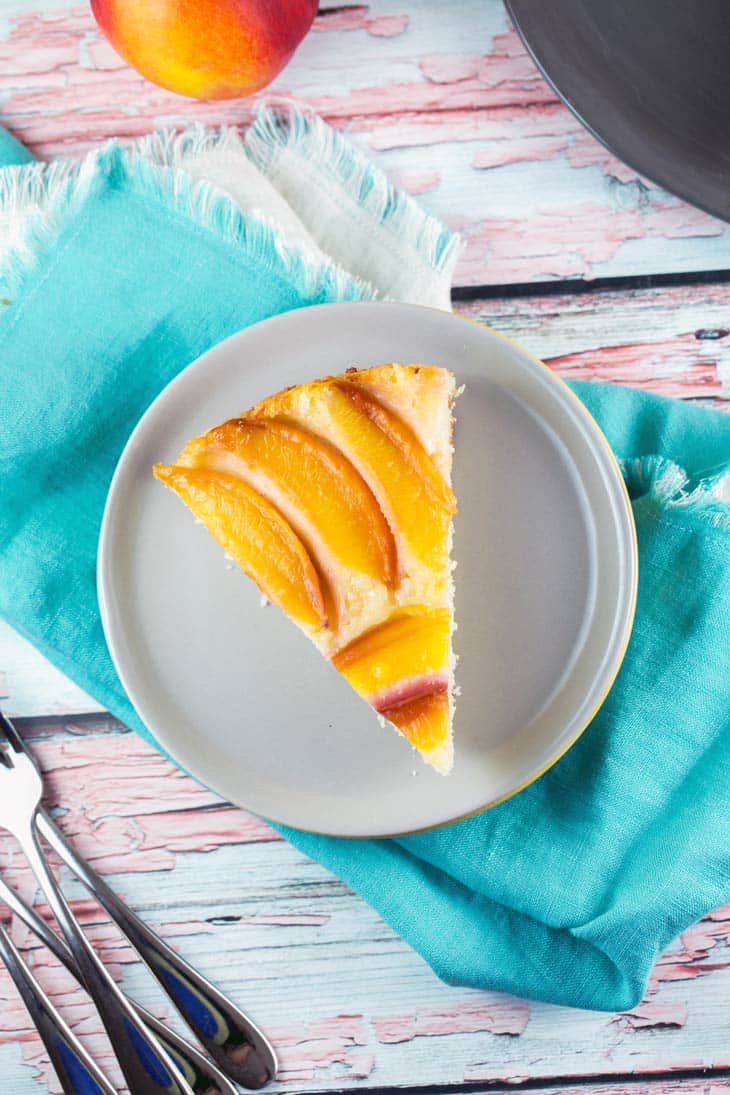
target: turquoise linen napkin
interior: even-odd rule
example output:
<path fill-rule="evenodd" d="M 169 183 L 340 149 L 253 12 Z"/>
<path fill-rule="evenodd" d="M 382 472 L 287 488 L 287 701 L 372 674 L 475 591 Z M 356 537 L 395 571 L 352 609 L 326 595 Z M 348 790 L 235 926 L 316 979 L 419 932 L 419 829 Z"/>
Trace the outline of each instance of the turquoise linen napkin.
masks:
<path fill-rule="evenodd" d="M 28 163 L 33 161 L 33 157 L 23 144 L 21 143 L 7 131 L 0 127 L 0 166 L 19 165 Z"/>
<path fill-rule="evenodd" d="M 337 840 L 286 830 L 287 839 L 346 879 L 449 982 L 499 989 L 564 1004 L 609 1010 L 629 1008 L 641 998 L 653 960 L 679 930 L 730 895 L 730 514 L 715 488 L 730 467 L 730 417 L 609 385 L 579 383 L 573 387 L 601 425 L 624 467 L 638 530 L 641 573 L 636 624 L 622 670 L 604 706 L 574 748 L 530 788 L 489 812 L 439 831 L 386 842 Z M 285 245 L 272 226 L 241 212 L 229 198 L 192 179 L 164 156 L 157 162 L 112 145 L 79 165 L 9 167 L 0 172 L 0 207 L 31 210 L 20 240 L 0 264 L 0 391 L 0 613 L 58 666 L 128 724 L 150 739 L 119 684 L 104 643 L 95 591 L 96 544 L 106 492 L 118 456 L 143 410 L 177 372 L 211 345 L 247 325 L 284 310 L 325 301 L 373 296 L 376 291 L 338 267 Z M 398 211 L 398 229 L 426 248 L 435 269 L 450 246 L 446 234 L 405 208 L 402 196 L 387 190 L 379 217 Z M 375 172 L 345 170 L 346 142 L 329 136 L 324 167 L 364 208 L 383 181 Z"/>

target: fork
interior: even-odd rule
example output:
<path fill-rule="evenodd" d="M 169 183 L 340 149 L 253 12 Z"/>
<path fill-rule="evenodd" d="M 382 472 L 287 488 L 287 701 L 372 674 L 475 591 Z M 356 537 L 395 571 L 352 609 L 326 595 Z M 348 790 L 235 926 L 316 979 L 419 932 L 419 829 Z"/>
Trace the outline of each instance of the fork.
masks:
<path fill-rule="evenodd" d="M 48 1051 L 49 1056 L 66 1095 L 119 1095 L 80 1043 L 48 998 L 15 947 L 4 927 L 0 924 L 0 957 L 4 962 Z"/>
<path fill-rule="evenodd" d="M 122 902 L 103 880 L 66 840 L 42 806 L 35 815 L 39 832 L 72 871 L 79 877 L 116 923 L 220 1069 L 229 1077 L 246 1088 L 258 1089 L 275 1076 L 278 1064 L 274 1049 L 261 1030 L 213 985 L 165 943 Z"/>
<path fill-rule="evenodd" d="M 192 1046 L 172 1030 L 168 1029 L 154 1016 L 139 1005 L 132 1002 L 139 1016 L 160 1040 L 169 1056 L 174 1060 L 197 1095 L 237 1095 L 237 1090 L 223 1074 Z M 51 928 L 19 895 L 0 878 L 0 901 L 9 907 L 56 957 L 76 979 L 81 979 L 70 950 Z M 2 928 L 0 924 L 0 956 L 5 957 L 2 951 Z"/>
<path fill-rule="evenodd" d="M 73 955 L 86 987 L 95 1003 L 132 1095 L 193 1095 L 193 1090 L 165 1052 L 158 1038 L 146 1028 L 127 999 L 116 985 L 82 931 L 71 909 L 46 862 L 38 840 L 36 818 L 42 796 L 42 779 L 38 769 L 9 720 L 0 714 L 0 825 L 16 837 L 45 895 L 51 910 Z"/>
<path fill-rule="evenodd" d="M 278 1064 L 273 1046 L 256 1024 L 164 942 L 128 908 L 68 842 L 41 805 L 34 812 L 37 830 L 107 911 L 223 1073 L 232 1080 L 249 1089 L 258 1089 L 275 1076 Z M 32 756 L 8 718 L 0 712 L 0 727 L 18 743 L 21 750 L 32 760 Z M 145 1021 L 159 1038 L 162 1032 L 146 1016 Z M 22 918 L 23 913 L 13 906 Z"/>

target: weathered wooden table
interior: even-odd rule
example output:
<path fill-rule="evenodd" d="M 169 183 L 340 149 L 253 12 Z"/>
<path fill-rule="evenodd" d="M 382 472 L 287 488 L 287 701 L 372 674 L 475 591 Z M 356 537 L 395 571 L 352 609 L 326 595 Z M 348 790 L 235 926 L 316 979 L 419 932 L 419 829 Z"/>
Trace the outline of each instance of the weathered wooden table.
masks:
<path fill-rule="evenodd" d="M 677 940 L 655 968 L 646 1000 L 629 1014 L 585 1013 L 443 985 L 361 900 L 327 872 L 299 855 L 260 822 L 198 786 L 102 711 L 5 625 L 0 625 L 0 698 L 35 747 L 47 774 L 49 796 L 67 833 L 131 904 L 212 978 L 250 1009 L 276 1041 L 283 1062 L 279 1086 L 300 1093 L 339 1089 L 478 1090 L 489 1085 L 544 1091 L 607 1093 L 730 1092 L 730 907 L 715 911 Z M 382 0 L 361 4 L 325 0 L 314 29 L 275 88 L 305 101 L 348 132 L 398 181 L 466 238 L 454 293 L 455 308 L 514 335 L 564 375 L 611 380 L 722 406 L 730 397 L 730 229 L 635 176 L 584 131 L 540 79 L 512 30 L 500 0 Z M 0 6 L 0 118 L 40 156 L 75 155 L 112 135 L 135 136 L 161 125 L 246 123 L 251 103 L 192 103 L 151 86 L 122 64 L 97 32 L 86 3 L 69 8 L 67 0 L 4 0 Z M 42 1048 L 4 971 L 0 971 L 0 1070 L 7 1095 L 27 1095 L 55 1085 Z M 76 887 L 76 906 L 115 973 L 141 1002 L 165 1015 L 164 1003 L 98 910 Z M 83 997 L 40 950 L 33 951 L 35 968 L 81 1036 L 106 1061 L 103 1040 Z M 11 840 L 1 840 L 0 869 L 29 897 L 34 888 Z M 15 939 L 32 948 L 25 930 L 13 924 Z"/>

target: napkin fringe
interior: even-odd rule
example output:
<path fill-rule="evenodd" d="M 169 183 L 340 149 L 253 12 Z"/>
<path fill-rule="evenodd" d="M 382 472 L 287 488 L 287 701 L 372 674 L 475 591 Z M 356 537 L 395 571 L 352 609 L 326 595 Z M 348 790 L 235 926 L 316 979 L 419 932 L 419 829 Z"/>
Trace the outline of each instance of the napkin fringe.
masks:
<path fill-rule="evenodd" d="M 13 295 L 19 291 L 27 275 L 36 267 L 39 256 L 50 248 L 57 237 L 69 209 L 75 204 L 74 196 L 88 193 L 89 170 L 81 171 L 83 165 L 70 161 L 55 161 L 50 164 L 35 162 L 25 165 L 13 165 L 0 171 L 0 210 L 5 218 L 25 223 L 11 246 L 7 248 L 0 265 L 0 282 L 5 293 Z"/>
<path fill-rule="evenodd" d="M 209 128 L 198 122 L 183 131 L 168 129 L 157 130 L 136 139 L 132 147 L 136 153 L 157 163 L 173 168 L 185 170 L 185 159 L 198 157 L 210 152 L 220 152 L 246 155 L 245 144 L 238 129 L 233 126 L 223 126 L 216 128 Z"/>
<path fill-rule="evenodd" d="M 135 149 L 125 150 L 115 140 L 79 161 L 57 161 L 51 164 L 34 163 L 0 171 L 0 212 L 26 220 L 23 230 L 0 263 L 0 282 L 6 296 L 16 295 L 42 256 L 52 247 L 67 220 L 93 194 L 108 186 L 126 186 L 141 199 L 157 202 L 214 233 L 230 245 L 244 248 L 254 263 L 261 264 L 292 285 L 304 297 L 311 298 L 320 292 L 325 299 L 358 300 L 376 299 L 376 289 L 330 260 L 315 261 L 305 248 L 285 242 L 273 223 L 241 210 L 225 192 L 207 181 L 194 179 L 178 167 L 182 157 L 195 141 L 231 142 L 239 136 L 230 128 L 206 136 L 191 131 L 180 135 L 152 134 L 147 140 L 155 143 L 157 162 L 150 162 Z"/>
<path fill-rule="evenodd" d="M 730 531 L 730 505 L 720 497 L 719 491 L 727 473 L 723 471 L 716 477 L 703 480 L 692 489 L 688 489 L 690 478 L 682 467 L 665 457 L 657 455 L 650 455 L 621 461 L 621 470 L 632 498 L 649 497 L 665 508 L 680 508 L 685 512 L 691 512 L 715 528 Z"/>
<path fill-rule="evenodd" d="M 409 244 L 423 262 L 439 273 L 450 270 L 457 259 L 460 244 L 457 237 L 437 219 L 426 212 L 409 194 L 393 185 L 383 171 L 376 167 L 368 157 L 336 130 L 315 114 L 284 104 L 266 104 L 259 108 L 253 123 L 245 133 L 244 146 L 255 165 L 268 177 L 275 172 L 277 162 L 283 153 L 293 153 L 304 162 L 316 164 L 318 172 L 334 178 L 362 212 L 399 240 L 399 245 Z"/>

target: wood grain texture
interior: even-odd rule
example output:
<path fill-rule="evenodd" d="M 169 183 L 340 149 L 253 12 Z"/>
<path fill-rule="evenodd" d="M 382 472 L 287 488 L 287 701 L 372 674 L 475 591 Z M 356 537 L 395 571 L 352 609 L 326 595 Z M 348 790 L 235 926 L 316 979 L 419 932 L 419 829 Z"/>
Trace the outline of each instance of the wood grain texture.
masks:
<path fill-rule="evenodd" d="M 282 1057 L 281 1088 L 304 1092 L 342 1087 L 431 1086 L 460 1082 L 515 1082 L 568 1077 L 650 1075 L 669 1070 L 727 1069 L 727 1001 L 730 990 L 730 907 L 716 911 L 685 932 L 656 966 L 646 1000 L 631 1012 L 613 1015 L 569 1010 L 443 985 L 370 909 L 324 869 L 302 857 L 260 821 L 225 804 L 180 772 L 133 734 L 98 716 L 89 719 L 35 720 L 21 725 L 40 759 L 47 780 L 47 802 L 74 843 L 143 916 L 208 975 L 248 1006 L 273 1036 Z M 15 1095 L 31 1095 L 46 1083 L 55 1091 L 45 1058 L 5 974 L 0 972 L 0 1063 Z M 140 1001 L 166 1017 L 164 1001 L 79 885 L 68 885 L 76 909 L 113 972 Z M 11 925 L 16 940 L 31 950 L 34 967 L 81 1037 L 106 1064 L 110 1058 L 86 1000 L 17 924 Z M 0 870 L 28 897 L 35 889 L 10 840 L 0 850 Z"/>
<path fill-rule="evenodd" d="M 547 1087 L 537 1086 L 530 1086 L 531 1095 L 723 1095 L 730 1090 L 730 1079 L 717 1075 L 706 1078 L 694 1078 L 650 1080 L 635 1078 L 607 1083 L 603 1082 L 582 1082 L 579 1086 L 567 1082 Z M 490 1086 L 481 1090 L 476 1089 L 469 1095 L 494 1095 L 495 1091 L 515 1092 L 515 1085 L 506 1088 Z M 518 1084 L 516 1090 L 521 1090 Z"/>
<path fill-rule="evenodd" d="M 424 1091 L 465 1083 L 483 1092 L 520 1088 L 569 1095 L 730 1095 L 730 907 L 712 912 L 678 939 L 655 967 L 645 1000 L 630 1012 L 612 1015 L 568 1010 L 441 984 L 420 959 L 336 878 L 292 849 L 261 821 L 220 801 L 119 725 L 5 625 L 0 622 L 0 703 L 20 717 L 46 772 L 49 804 L 76 845 L 150 923 L 252 1012 L 273 1036 L 283 1063 L 278 1089 L 300 1092 L 421 1085 Z M 308 103 L 350 134 L 398 181 L 465 237 L 457 284 L 504 286 L 497 298 L 461 301 L 456 310 L 515 337 L 564 376 L 610 380 L 730 408 L 730 286 L 718 285 L 509 297 L 511 283 L 726 269 L 730 229 L 640 179 L 585 133 L 539 77 L 509 25 L 500 0 L 377 0 L 367 3 L 325 1 L 312 32 L 274 90 Z M 41 157 L 79 154 L 111 135 L 131 138 L 163 125 L 247 123 L 251 102 L 193 103 L 155 88 L 123 64 L 97 32 L 86 4 L 60 0 L 6 0 L 0 7 L 0 118 Z M 8 1095 L 60 1090 L 5 971 L 0 970 L 0 1066 Z M 148 1007 L 169 1018 L 165 1001 L 80 885 L 68 882 L 74 904 L 115 975 Z M 110 1063 L 109 1050 L 85 998 L 17 923 L 11 929 L 65 1015 L 102 1063 Z M 35 888 L 11 839 L 0 840 L 0 871 L 29 898 Z"/>
<path fill-rule="evenodd" d="M 673 397 L 705 402 L 723 410 L 730 402 L 730 285 L 645 289 L 478 300 L 456 303 L 457 312 L 488 324 L 522 343 L 564 378 L 610 381 Z"/>
<path fill-rule="evenodd" d="M 418 0 L 374 0 L 370 3 L 327 3 L 294 60 L 273 86 L 274 94 L 307 103 L 353 135 L 395 179 L 421 197 L 426 206 L 464 234 L 465 245 L 457 275 L 458 284 L 497 284 L 555 278 L 613 276 L 671 270 L 708 270 L 728 267 L 729 228 L 639 178 L 586 133 L 542 81 L 513 31 L 500 0 Z M 243 124 L 251 117 L 252 100 L 194 103 L 153 86 L 123 63 L 98 32 L 87 5 L 35 0 L 5 0 L 0 28 L 0 118 L 41 157 L 76 155 L 111 136 L 134 137 L 160 126 L 180 127 L 191 122 Z"/>

